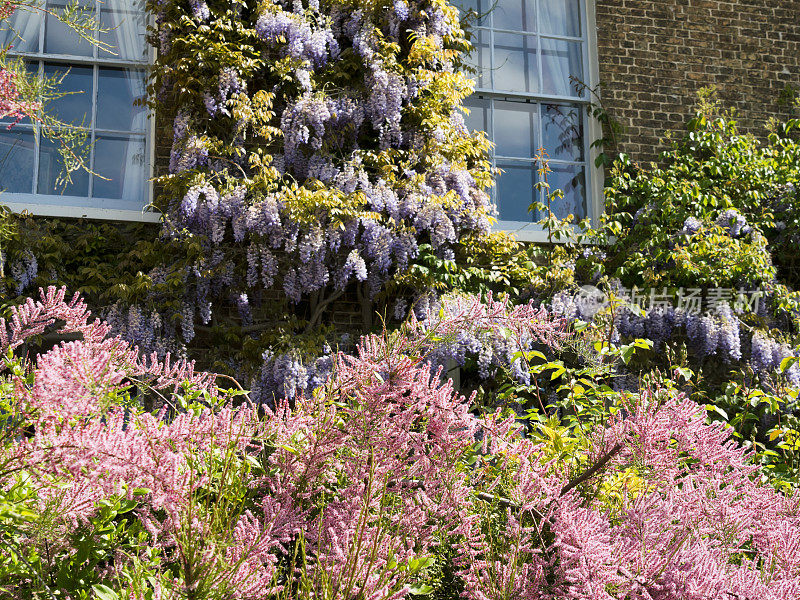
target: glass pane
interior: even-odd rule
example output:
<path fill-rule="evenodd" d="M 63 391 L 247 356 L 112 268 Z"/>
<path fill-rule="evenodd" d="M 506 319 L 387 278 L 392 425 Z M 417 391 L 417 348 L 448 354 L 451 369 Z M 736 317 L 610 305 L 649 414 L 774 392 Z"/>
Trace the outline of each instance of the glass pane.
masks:
<path fill-rule="evenodd" d="M 55 78 L 56 82 L 60 81 L 57 88 L 59 94 L 65 94 L 61 97 L 48 103 L 47 110 L 63 122 L 75 125 L 89 126 L 91 121 L 91 112 L 93 77 L 93 67 L 87 67 L 69 66 L 45 63 L 44 74 L 46 78 Z"/>
<path fill-rule="evenodd" d="M 498 176 L 496 184 L 496 202 L 499 214 L 498 219 L 502 221 L 517 221 L 532 222 L 532 214 L 528 211 L 529 207 L 534 200 L 536 176 L 536 170 L 534 165 L 530 164 L 523 165 L 498 161 L 497 166 L 504 171 Z"/>
<path fill-rule="evenodd" d="M 72 183 L 64 184 L 61 180 L 65 174 L 63 158 L 59 152 L 60 143 L 42 137 L 40 146 L 39 163 L 38 194 L 50 194 L 72 196 L 87 196 L 89 176 L 84 169 L 73 171 L 71 175 Z"/>
<path fill-rule="evenodd" d="M 137 70 L 117 68 L 99 68 L 96 122 L 96 128 L 123 131 L 144 131 L 146 123 L 146 109 L 142 106 L 134 106 L 134 100 L 145 98 L 146 90 L 145 72 Z"/>
<path fill-rule="evenodd" d="M 34 134 L 31 129 L 20 126 L 15 126 L 9 131 L 5 125 L 0 127 L 0 191 L 22 193 L 32 193 L 35 148 L 34 141 Z"/>
<path fill-rule="evenodd" d="M 494 101 L 494 131 L 495 153 L 500 156 L 531 158 L 535 153 L 537 148 L 536 135 L 538 116 L 538 105 L 529 103 L 504 101 Z"/>
<path fill-rule="evenodd" d="M 44 44 L 44 53 L 82 56 L 93 56 L 93 45 L 83 39 L 71 28 L 49 13 L 46 17 L 46 24 Z M 48 2 L 48 10 L 59 14 L 63 13 L 67 3 L 61 2 Z M 83 8 L 83 15 L 94 16 L 94 2 L 82 2 Z"/>
<path fill-rule="evenodd" d="M 549 34 L 579 37 L 581 36 L 579 0 L 539 0 L 540 22 L 540 32 Z"/>
<path fill-rule="evenodd" d="M 126 2 L 122 2 L 111 0 L 104 5 L 100 12 L 100 28 L 109 30 L 99 35 L 99 40 L 111 47 L 107 50 L 98 49 L 99 56 L 142 61 L 147 59 L 145 38 L 146 16 L 142 0 L 130 0 Z"/>
<path fill-rule="evenodd" d="M 579 96 L 570 79 L 570 75 L 579 80 L 583 80 L 581 49 L 581 43 L 542 38 L 542 93 L 564 96 Z"/>
<path fill-rule="evenodd" d="M 486 131 L 490 136 L 490 119 L 489 121 L 490 100 L 481 98 L 471 97 L 463 102 L 465 107 L 469 109 L 470 113 L 464 117 L 466 125 L 469 131 Z"/>
<path fill-rule="evenodd" d="M 139 203 L 138 208 L 144 207 L 144 192 L 146 180 L 145 169 L 145 144 L 143 138 L 132 138 L 125 136 L 98 136 L 95 143 L 95 154 L 94 171 L 108 180 L 93 176 L 93 197 L 103 198 L 135 200 Z"/>
<path fill-rule="evenodd" d="M 536 36 L 502 33 L 494 33 L 495 47 L 494 51 L 495 63 L 492 71 L 494 79 L 494 89 L 502 90 L 528 92 L 536 92 L 538 88 L 538 69 L 536 53 Z"/>
<path fill-rule="evenodd" d="M 493 6 L 494 0 L 457 0 L 454 4 L 460 11 L 462 18 L 471 12 L 474 14 L 474 20 L 469 22 L 474 26 L 489 26 L 489 14 Z"/>
<path fill-rule="evenodd" d="M 551 172 L 548 176 L 548 181 L 550 185 L 550 190 L 561 189 L 564 193 L 564 198 L 556 201 L 551 207 L 555 215 L 560 218 L 564 218 L 569 214 L 573 214 L 579 220 L 586 217 L 586 199 L 584 169 L 579 165 L 562 165 L 550 163 Z"/>
<path fill-rule="evenodd" d="M 492 12 L 493 26 L 496 29 L 501 29 L 529 31 L 535 31 L 535 9 L 534 0 L 497 0 L 497 4 Z"/>
<path fill-rule="evenodd" d="M 39 33 L 41 21 L 41 13 L 33 8 L 27 10 L 23 7 L 18 7 L 9 19 L 0 19 L 0 47 L 11 46 L 11 51 L 24 52 L 39 52 Z"/>
<path fill-rule="evenodd" d="M 573 105 L 542 104 L 543 145 L 550 158 L 561 160 L 579 161 L 583 160 L 583 136 L 581 107 Z"/>
<path fill-rule="evenodd" d="M 466 74 L 475 81 L 475 87 L 487 87 L 491 86 L 490 69 L 489 31 L 478 29 L 472 31 L 473 35 L 471 41 L 473 48 L 472 52 L 464 60 L 473 71 Z"/>

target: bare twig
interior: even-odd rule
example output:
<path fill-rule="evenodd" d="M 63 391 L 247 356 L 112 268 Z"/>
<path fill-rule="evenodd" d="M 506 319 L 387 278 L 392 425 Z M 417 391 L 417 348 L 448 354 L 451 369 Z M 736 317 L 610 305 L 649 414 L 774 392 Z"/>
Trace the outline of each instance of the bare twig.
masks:
<path fill-rule="evenodd" d="M 605 466 L 605 464 L 619 452 L 624 446 L 620 443 L 616 443 L 609 451 L 603 455 L 588 469 L 578 476 L 572 479 L 561 488 L 560 496 L 564 495 L 572 489 L 590 478 Z"/>

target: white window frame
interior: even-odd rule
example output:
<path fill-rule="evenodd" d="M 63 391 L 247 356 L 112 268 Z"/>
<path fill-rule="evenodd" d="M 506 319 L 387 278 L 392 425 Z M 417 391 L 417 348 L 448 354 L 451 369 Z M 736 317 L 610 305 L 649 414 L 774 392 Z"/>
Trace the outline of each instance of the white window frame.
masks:
<path fill-rule="evenodd" d="M 144 206 L 140 211 L 125 209 L 111 209 L 80 206 L 79 202 L 85 196 L 63 196 L 73 201 L 69 204 L 49 204 L 31 201 L 42 199 L 45 195 L 0 191 L 0 203 L 15 213 L 27 212 L 32 215 L 67 218 L 85 218 L 89 219 L 156 223 L 160 221 L 161 214 L 153 209 L 154 195 L 153 183 L 155 163 L 155 118 L 150 110 L 147 114 L 148 125 L 145 129 L 145 154 L 147 158 Z M 27 61 L 62 63 L 71 66 L 92 66 L 125 67 L 143 69 L 153 64 L 156 56 L 155 48 L 149 45 L 147 62 L 123 59 L 112 57 L 77 56 L 39 52 L 19 52 L 9 51 L 8 55 Z M 39 48 L 43 47 L 42 39 L 45 34 L 45 13 L 41 17 Z M 36 134 L 36 156 L 38 161 L 39 145 L 39 134 Z M 92 109 L 94 113 L 97 97 L 92 97 Z M 95 6 L 97 12 L 101 3 L 96 1 Z M 147 20 L 152 20 L 148 14 Z"/>
<path fill-rule="evenodd" d="M 540 106 L 549 102 L 558 103 L 567 103 L 581 106 L 581 113 L 583 133 L 583 152 L 585 164 L 585 186 L 587 216 L 594 227 L 599 224 L 599 218 L 604 209 L 603 174 L 602 166 L 596 167 L 595 163 L 601 152 L 601 148 L 591 147 L 592 141 L 602 138 L 602 128 L 597 119 L 589 117 L 587 108 L 592 100 L 586 91 L 582 97 L 553 96 L 548 94 L 525 92 L 511 92 L 477 87 L 472 95 L 499 100 L 527 100 Z M 599 82 L 599 65 L 595 11 L 595 0 L 579 0 L 581 7 L 581 27 L 584 34 L 581 39 L 584 74 L 588 76 L 588 81 L 584 82 L 592 89 L 596 89 Z M 519 241 L 540 243 L 548 241 L 548 233 L 535 222 L 503 220 L 498 220 L 492 229 L 514 234 Z M 545 37 L 558 39 L 563 36 L 545 34 Z M 486 28 L 485 31 L 507 31 L 502 29 L 497 30 Z M 493 198 L 497 188 L 496 184 L 492 191 Z M 494 52 L 493 45 L 490 45 L 490 52 Z M 576 40 L 565 36 L 565 40 Z"/>

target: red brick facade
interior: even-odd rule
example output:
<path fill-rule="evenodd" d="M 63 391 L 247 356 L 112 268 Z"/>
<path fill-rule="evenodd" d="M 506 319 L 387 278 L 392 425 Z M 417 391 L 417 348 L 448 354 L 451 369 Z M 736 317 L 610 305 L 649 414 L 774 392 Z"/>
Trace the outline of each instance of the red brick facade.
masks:
<path fill-rule="evenodd" d="M 786 118 L 791 110 L 778 102 L 783 92 L 800 89 L 800 0 L 748 0 L 737 2 L 718 0 L 595 0 L 600 80 L 603 84 L 603 103 L 610 114 L 627 129 L 620 141 L 621 149 L 637 160 L 653 159 L 660 151 L 659 139 L 666 129 L 680 129 L 691 114 L 701 87 L 715 85 L 722 106 L 736 108 L 742 130 L 763 137 L 769 117 Z"/>

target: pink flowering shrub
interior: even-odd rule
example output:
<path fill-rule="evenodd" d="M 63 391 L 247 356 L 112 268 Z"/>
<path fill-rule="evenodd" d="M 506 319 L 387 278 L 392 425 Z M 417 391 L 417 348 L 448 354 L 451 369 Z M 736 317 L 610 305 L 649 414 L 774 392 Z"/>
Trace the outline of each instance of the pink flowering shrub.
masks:
<path fill-rule="evenodd" d="M 0 118 L 11 118 L 15 120 L 5 128 L 9 129 L 15 124 L 24 118 L 32 116 L 41 108 L 41 104 L 38 102 L 26 100 L 20 97 L 17 81 L 17 73 L 5 68 L 0 68 Z M 7 5 L 0 5 L 0 18 L 3 18 L 3 14 L 8 12 Z"/>
<path fill-rule="evenodd" d="M 6 551 L 0 561 L 0 587 L 15 597 L 123 598 L 141 600 L 190 598 L 371 600 L 398 599 L 426 593 L 479 600 L 544 599 L 779 599 L 800 597 L 800 499 L 779 494 L 760 480 L 746 452 L 730 441 L 724 426 L 706 424 L 703 409 L 666 388 L 651 387 L 638 397 L 620 396 L 605 423 L 578 436 L 571 455 L 557 450 L 542 425 L 525 435 L 514 415 L 472 415 L 468 402 L 431 371 L 424 357 L 427 339 L 455 336 L 463 328 L 487 326 L 501 336 L 529 336 L 553 346 L 568 335 L 546 313 L 466 300 L 439 323 L 412 323 L 404 335 L 364 337 L 355 356 L 336 355 L 332 378 L 312 394 L 268 411 L 217 389 L 213 376 L 194 372 L 190 363 L 147 360 L 89 316 L 83 303 L 51 288 L 37 301 L 30 300 L 0 325 L 0 348 L 8 352 L 0 395 L 4 418 L 0 456 L 0 540 Z M 12 353 L 53 327 L 80 339 L 65 341 L 27 363 Z M 161 408 L 150 413 L 140 406 L 145 395 L 159 397 Z"/>

